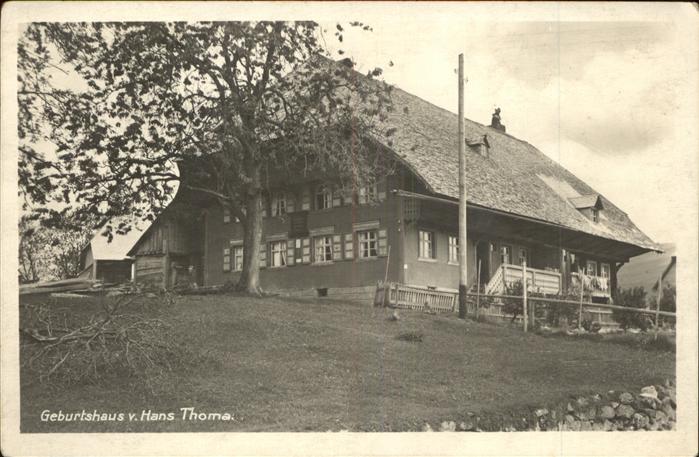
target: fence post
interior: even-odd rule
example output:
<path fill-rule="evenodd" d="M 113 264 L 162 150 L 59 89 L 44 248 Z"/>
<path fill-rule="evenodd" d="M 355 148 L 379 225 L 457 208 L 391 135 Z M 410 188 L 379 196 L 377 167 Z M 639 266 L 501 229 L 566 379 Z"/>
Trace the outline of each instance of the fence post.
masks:
<path fill-rule="evenodd" d="M 658 333 L 659 323 L 659 319 L 660 303 L 662 296 L 662 273 L 659 277 L 658 282 L 658 290 L 656 302 L 655 325 L 655 334 L 654 338 L 657 339 Z"/>
<path fill-rule="evenodd" d="M 583 310 L 584 288 L 584 278 L 582 273 L 581 273 L 579 267 L 578 270 L 578 275 L 581 291 L 580 296 L 580 300 L 578 320 L 578 330 L 582 329 L 582 318 Z"/>
<path fill-rule="evenodd" d="M 478 262 L 477 275 L 477 289 L 476 291 L 477 293 L 476 299 L 475 318 L 477 322 L 479 316 L 480 296 L 480 287 L 481 265 L 481 261 L 479 258 Z"/>
<path fill-rule="evenodd" d="M 528 321 L 529 315 L 528 317 L 527 294 L 527 268 L 526 259 L 524 259 L 522 265 L 522 284 L 523 292 L 522 290 L 523 310 L 523 326 L 524 332 L 528 332 Z"/>

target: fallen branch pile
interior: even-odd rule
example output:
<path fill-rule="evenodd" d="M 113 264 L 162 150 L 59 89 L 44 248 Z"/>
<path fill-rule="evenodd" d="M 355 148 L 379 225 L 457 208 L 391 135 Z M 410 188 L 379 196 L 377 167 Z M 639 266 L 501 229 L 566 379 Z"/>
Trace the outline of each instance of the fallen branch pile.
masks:
<path fill-rule="evenodd" d="M 181 351 L 171 334 L 171 326 L 157 313 L 147 312 L 143 305 L 137 307 L 136 302 L 144 298 L 143 294 L 135 293 L 100 298 L 101 307 L 81 318 L 65 310 L 61 311 L 44 304 L 36 305 L 24 305 L 25 325 L 22 329 L 22 366 L 42 383 L 50 378 L 57 381 L 73 382 L 98 379 L 110 373 L 125 374 L 141 378 L 148 383 L 164 371 L 172 369 L 173 363 L 177 362 Z M 170 300 L 158 300 L 164 307 Z"/>

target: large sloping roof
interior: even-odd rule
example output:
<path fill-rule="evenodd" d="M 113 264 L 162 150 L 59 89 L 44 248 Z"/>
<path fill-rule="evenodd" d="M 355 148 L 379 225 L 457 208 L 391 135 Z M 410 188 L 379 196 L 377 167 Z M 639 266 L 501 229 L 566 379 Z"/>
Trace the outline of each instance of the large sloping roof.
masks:
<path fill-rule="evenodd" d="M 600 197 L 604 210 L 600 214 L 600 221 L 595 223 L 580 213 L 569 200 L 588 195 L 600 195 L 596 191 L 531 145 L 510 135 L 467 119 L 465 123 L 466 141 L 472 142 L 486 135 L 490 148 L 487 158 L 467 147 L 467 198 L 469 203 L 540 220 L 575 230 L 653 250 L 659 249 L 658 245 L 636 227 L 625 213 L 602 195 Z M 390 141 L 381 140 L 406 162 L 411 169 L 422 178 L 431 192 L 458 199 L 458 116 L 398 88 L 393 88 L 392 98 L 394 107 L 387 122 L 397 129 Z"/>

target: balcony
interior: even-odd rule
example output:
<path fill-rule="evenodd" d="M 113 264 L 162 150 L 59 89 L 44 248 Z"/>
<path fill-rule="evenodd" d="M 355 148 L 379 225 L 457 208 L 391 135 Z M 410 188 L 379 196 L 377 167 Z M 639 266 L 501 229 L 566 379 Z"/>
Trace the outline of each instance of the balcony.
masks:
<path fill-rule="evenodd" d="M 554 271 L 531 268 L 527 268 L 527 291 L 542 293 L 549 295 L 559 294 L 561 291 L 561 273 Z M 522 281 L 523 276 L 522 267 L 518 265 L 504 264 L 498 268 L 485 288 L 485 294 L 503 294 L 506 290 L 507 285 Z"/>

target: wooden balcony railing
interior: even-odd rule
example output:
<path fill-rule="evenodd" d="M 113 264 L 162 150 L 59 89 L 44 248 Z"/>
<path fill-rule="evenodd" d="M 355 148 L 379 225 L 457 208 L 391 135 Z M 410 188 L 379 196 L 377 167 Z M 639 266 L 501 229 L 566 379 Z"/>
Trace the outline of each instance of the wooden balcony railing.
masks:
<path fill-rule="evenodd" d="M 527 290 L 552 295 L 561 293 L 561 275 L 559 272 L 532 268 L 527 268 Z M 522 281 L 522 267 L 518 265 L 502 264 L 497 270 L 485 288 L 485 294 L 500 294 L 506 291 L 506 285 Z"/>

